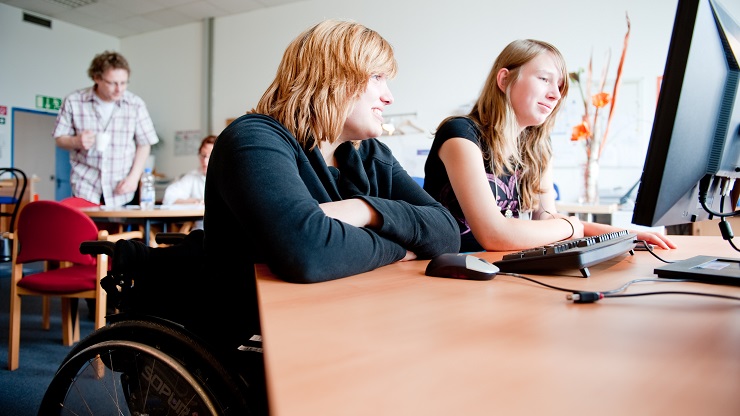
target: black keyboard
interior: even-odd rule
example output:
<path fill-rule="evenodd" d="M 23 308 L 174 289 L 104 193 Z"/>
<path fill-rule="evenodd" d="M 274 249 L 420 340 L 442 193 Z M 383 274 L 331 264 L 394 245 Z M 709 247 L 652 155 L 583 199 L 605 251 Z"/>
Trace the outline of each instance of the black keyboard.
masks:
<path fill-rule="evenodd" d="M 570 269 L 579 269 L 584 277 L 590 277 L 588 267 L 627 253 L 632 255 L 636 246 L 636 234 L 624 230 L 616 232 L 558 242 L 505 255 L 503 259 L 494 263 L 502 272 L 523 273 L 536 273 L 547 274 L 554 271 Z"/>

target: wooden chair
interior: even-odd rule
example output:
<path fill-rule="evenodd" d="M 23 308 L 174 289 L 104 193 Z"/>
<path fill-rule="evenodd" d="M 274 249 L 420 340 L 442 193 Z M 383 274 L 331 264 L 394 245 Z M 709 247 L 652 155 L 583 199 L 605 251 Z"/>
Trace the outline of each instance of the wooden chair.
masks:
<path fill-rule="evenodd" d="M 2 223 L 0 228 L 4 232 L 13 233 L 17 218 L 27 186 L 27 178 L 25 174 L 22 170 L 15 168 L 0 168 L 0 182 L 3 182 L 4 191 L 0 197 L 0 219 Z M 0 262 L 9 262 L 12 258 L 11 241 L 5 234 L 0 239 Z"/>
<path fill-rule="evenodd" d="M 62 343 L 68 346 L 79 340 L 79 321 L 75 298 L 90 298 L 96 300 L 95 329 L 105 326 L 106 296 L 98 281 L 107 274 L 108 260 L 106 255 L 93 256 L 80 254 L 79 248 L 82 241 L 101 240 L 116 241 L 121 238 L 143 238 L 140 231 L 111 235 L 105 230 L 99 230 L 94 222 L 80 210 L 54 201 L 35 201 L 27 204 L 19 215 L 16 231 L 13 235 L 13 253 L 11 279 L 10 316 L 10 334 L 8 354 L 8 370 L 18 369 L 19 362 L 21 307 L 21 296 L 43 296 L 43 329 L 49 329 L 49 297 L 56 296 L 61 297 L 62 311 Z M 40 261 L 45 263 L 44 271 L 23 276 L 23 264 Z M 56 269 L 48 267 L 49 263 L 60 265 Z"/>

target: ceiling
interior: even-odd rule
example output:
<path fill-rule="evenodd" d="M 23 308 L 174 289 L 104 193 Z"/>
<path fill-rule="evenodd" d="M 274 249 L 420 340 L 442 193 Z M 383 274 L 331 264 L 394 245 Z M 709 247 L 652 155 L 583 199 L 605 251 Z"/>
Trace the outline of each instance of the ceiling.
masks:
<path fill-rule="evenodd" d="M 297 2 L 306 0 L 0 0 L 1 3 L 22 9 L 36 16 L 53 20 L 62 21 L 120 38 L 159 30 L 199 21 L 212 17 L 219 17 L 247 12 L 262 8 Z"/>

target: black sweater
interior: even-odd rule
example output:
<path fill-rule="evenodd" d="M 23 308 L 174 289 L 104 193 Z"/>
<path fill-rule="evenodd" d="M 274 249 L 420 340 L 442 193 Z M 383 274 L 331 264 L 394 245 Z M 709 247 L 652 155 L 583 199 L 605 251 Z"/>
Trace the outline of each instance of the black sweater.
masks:
<path fill-rule="evenodd" d="M 358 150 L 346 142 L 335 150 L 339 168 L 327 167 L 318 147 L 306 151 L 278 121 L 264 115 L 248 114 L 234 121 L 220 134 L 210 157 L 205 196 L 205 246 L 212 270 L 216 271 L 226 290 L 254 292 L 253 263 L 266 263 L 277 276 L 289 282 L 308 283 L 325 281 L 365 272 L 402 259 L 408 249 L 422 259 L 427 259 L 442 253 L 459 251 L 460 241 L 458 227 L 449 212 L 423 190 L 403 169 L 385 145 L 375 139 L 363 140 Z M 374 207 L 382 216 L 382 226 L 377 230 L 352 226 L 324 215 L 319 203 L 360 197 Z"/>

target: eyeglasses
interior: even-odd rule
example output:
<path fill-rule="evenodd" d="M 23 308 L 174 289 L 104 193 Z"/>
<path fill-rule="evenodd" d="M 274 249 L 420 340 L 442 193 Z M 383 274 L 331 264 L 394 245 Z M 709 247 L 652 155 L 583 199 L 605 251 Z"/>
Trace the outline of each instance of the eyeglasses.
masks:
<path fill-rule="evenodd" d="M 107 85 L 111 87 L 117 87 L 122 88 L 127 86 L 128 82 L 129 81 L 114 82 L 106 80 L 105 79 L 101 77 L 100 79 Z"/>
<path fill-rule="evenodd" d="M 201 159 L 208 159 L 210 158 L 210 154 L 207 154 L 199 153 L 198 157 Z"/>

